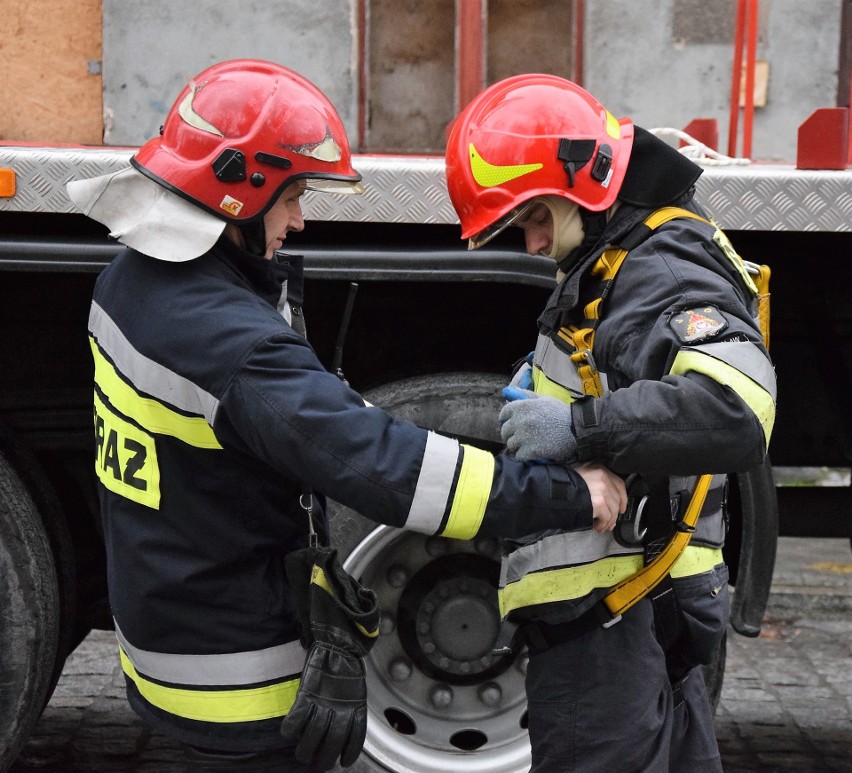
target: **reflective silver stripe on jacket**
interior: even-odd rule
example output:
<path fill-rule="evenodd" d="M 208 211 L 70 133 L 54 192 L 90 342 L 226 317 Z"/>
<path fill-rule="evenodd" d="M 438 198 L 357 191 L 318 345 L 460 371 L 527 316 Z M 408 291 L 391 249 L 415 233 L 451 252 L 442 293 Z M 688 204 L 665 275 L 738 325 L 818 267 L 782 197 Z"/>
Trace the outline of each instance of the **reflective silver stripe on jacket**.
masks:
<path fill-rule="evenodd" d="M 188 413 L 203 416 L 212 427 L 220 403 L 216 398 L 187 379 L 144 356 L 134 348 L 107 313 L 97 304 L 92 302 L 89 318 L 89 329 L 95 336 L 101 348 L 112 360 L 120 372 L 130 379 L 135 389 Z"/>
<path fill-rule="evenodd" d="M 235 653 L 194 655 L 161 653 L 143 650 L 133 646 L 127 641 L 116 622 L 115 631 L 118 642 L 136 669 L 147 677 L 166 683 L 202 686 L 241 686 L 281 680 L 302 673 L 307 654 L 298 640 L 261 650 Z"/>
<path fill-rule="evenodd" d="M 435 534 L 441 526 L 453 485 L 461 447 L 457 441 L 430 431 L 427 435 L 427 440 L 416 488 L 405 526 L 405 528 L 428 534 Z"/>
<path fill-rule="evenodd" d="M 725 362 L 757 383 L 772 396 L 773 400 L 777 399 L 777 386 L 774 368 L 769 360 L 755 344 L 748 342 L 719 342 L 685 347 L 683 348 L 698 350 L 721 361 Z"/>
<path fill-rule="evenodd" d="M 501 564 L 500 588 L 517 581 L 529 574 L 542 570 L 588 564 L 610 556 L 639 555 L 643 552 L 641 548 L 625 548 L 616 542 L 611 532 L 598 533 L 590 529 L 582 531 L 562 533 L 547 536 L 531 544 L 522 546 L 504 558 Z"/>

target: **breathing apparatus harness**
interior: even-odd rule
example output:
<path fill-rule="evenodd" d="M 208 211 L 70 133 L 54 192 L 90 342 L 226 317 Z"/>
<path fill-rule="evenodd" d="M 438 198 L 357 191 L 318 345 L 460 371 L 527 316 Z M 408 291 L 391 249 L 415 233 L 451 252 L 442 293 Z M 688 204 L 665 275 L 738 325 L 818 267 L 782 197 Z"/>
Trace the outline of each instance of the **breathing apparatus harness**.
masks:
<path fill-rule="evenodd" d="M 602 309 L 614 281 L 629 252 L 644 241 L 659 227 L 676 218 L 687 218 L 705 222 L 712 222 L 685 209 L 677 207 L 662 207 L 652 213 L 620 240 L 620 244 L 611 246 L 603 252 L 591 269 L 591 273 L 602 281 L 600 296 L 584 307 L 585 324 L 581 327 L 565 326 L 557 330 L 558 337 L 573 346 L 574 350 L 570 357 L 578 372 L 584 394 L 594 397 L 602 397 L 604 390 L 592 353 L 595 334 L 601 319 Z M 618 622 L 623 614 L 653 590 L 665 579 L 688 545 L 705 502 L 713 475 L 705 474 L 699 476 L 682 516 L 674 521 L 672 533 L 664 543 L 658 542 L 646 550 L 646 563 L 642 568 L 613 587 L 602 600 L 610 618 L 602 624 L 608 627 Z M 769 344 L 769 267 L 743 262 L 722 231 L 717 227 L 713 239 L 737 271 L 746 286 L 758 300 L 758 314 L 765 345 Z M 631 527 L 636 533 L 638 525 L 634 522 Z"/>

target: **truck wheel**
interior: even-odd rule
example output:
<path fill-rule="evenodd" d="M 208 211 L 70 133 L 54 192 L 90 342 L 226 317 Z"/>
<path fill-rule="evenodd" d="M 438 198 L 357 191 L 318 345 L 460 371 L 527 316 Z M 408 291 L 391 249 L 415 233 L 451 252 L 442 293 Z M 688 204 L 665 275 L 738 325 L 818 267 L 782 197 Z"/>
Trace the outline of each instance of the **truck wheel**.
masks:
<path fill-rule="evenodd" d="M 529 769 L 530 759 L 524 687 L 525 652 L 516 657 L 495 657 L 490 653 L 500 627 L 496 591 L 499 575 L 500 548 L 495 539 L 460 541 L 422 535 L 375 524 L 349 509 L 330 502 L 333 540 L 350 572 L 376 591 L 382 609 L 381 636 L 368 657 L 367 670 L 369 703 L 368 728 L 365 751 L 351 771 L 391 771 L 398 773 L 442 773 L 447 770 L 519 773 Z M 508 379 L 487 374 L 450 374 L 399 381 L 364 394 L 368 401 L 421 426 L 493 444 L 499 443 L 498 413 L 504 401 L 500 392 Z"/>
<path fill-rule="evenodd" d="M 38 511 L 26 488 L 4 457 L 0 455 L 0 685 L 0 739 L 0 771 L 7 770 L 18 754 L 47 701 L 52 682 L 58 646 L 60 605 L 58 586 L 49 540 Z"/>

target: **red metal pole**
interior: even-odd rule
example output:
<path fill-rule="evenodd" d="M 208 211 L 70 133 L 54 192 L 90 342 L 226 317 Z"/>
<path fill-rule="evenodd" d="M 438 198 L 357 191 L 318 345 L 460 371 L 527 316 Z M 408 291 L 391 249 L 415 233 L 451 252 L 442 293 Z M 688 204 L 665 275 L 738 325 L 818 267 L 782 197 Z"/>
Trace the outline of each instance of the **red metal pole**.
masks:
<path fill-rule="evenodd" d="M 484 87 L 484 52 L 485 48 L 484 35 L 484 3 L 488 0 L 456 0 L 456 113 L 460 112 Z"/>
<path fill-rule="evenodd" d="M 737 13 L 735 27 L 734 51 L 732 71 L 729 122 L 728 147 L 728 156 L 736 157 L 740 89 L 742 69 L 744 27 L 746 16 L 746 0 L 738 0 Z"/>
<path fill-rule="evenodd" d="M 758 33 L 758 16 L 759 0 L 748 0 L 748 23 L 747 27 L 748 39 L 746 58 L 746 73 L 743 136 L 743 156 L 750 159 L 752 155 L 752 137 L 754 106 L 754 93 L 756 54 Z"/>

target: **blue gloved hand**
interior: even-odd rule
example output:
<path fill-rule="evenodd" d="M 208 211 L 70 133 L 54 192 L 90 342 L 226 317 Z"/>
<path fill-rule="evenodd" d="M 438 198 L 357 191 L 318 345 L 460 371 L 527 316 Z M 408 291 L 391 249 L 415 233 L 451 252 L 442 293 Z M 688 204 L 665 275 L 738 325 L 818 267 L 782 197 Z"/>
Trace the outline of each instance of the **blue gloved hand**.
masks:
<path fill-rule="evenodd" d="M 539 460 L 549 460 L 561 463 L 572 463 L 578 460 L 578 450 L 573 424 L 570 405 L 553 397 L 545 396 L 514 386 L 503 388 L 503 395 L 509 401 L 500 412 L 501 436 L 508 449 L 517 459 L 526 461 Z"/>
<path fill-rule="evenodd" d="M 533 390 L 532 368 L 529 362 L 524 362 L 515 373 L 512 378 L 509 385 L 519 387 L 522 389 Z"/>

